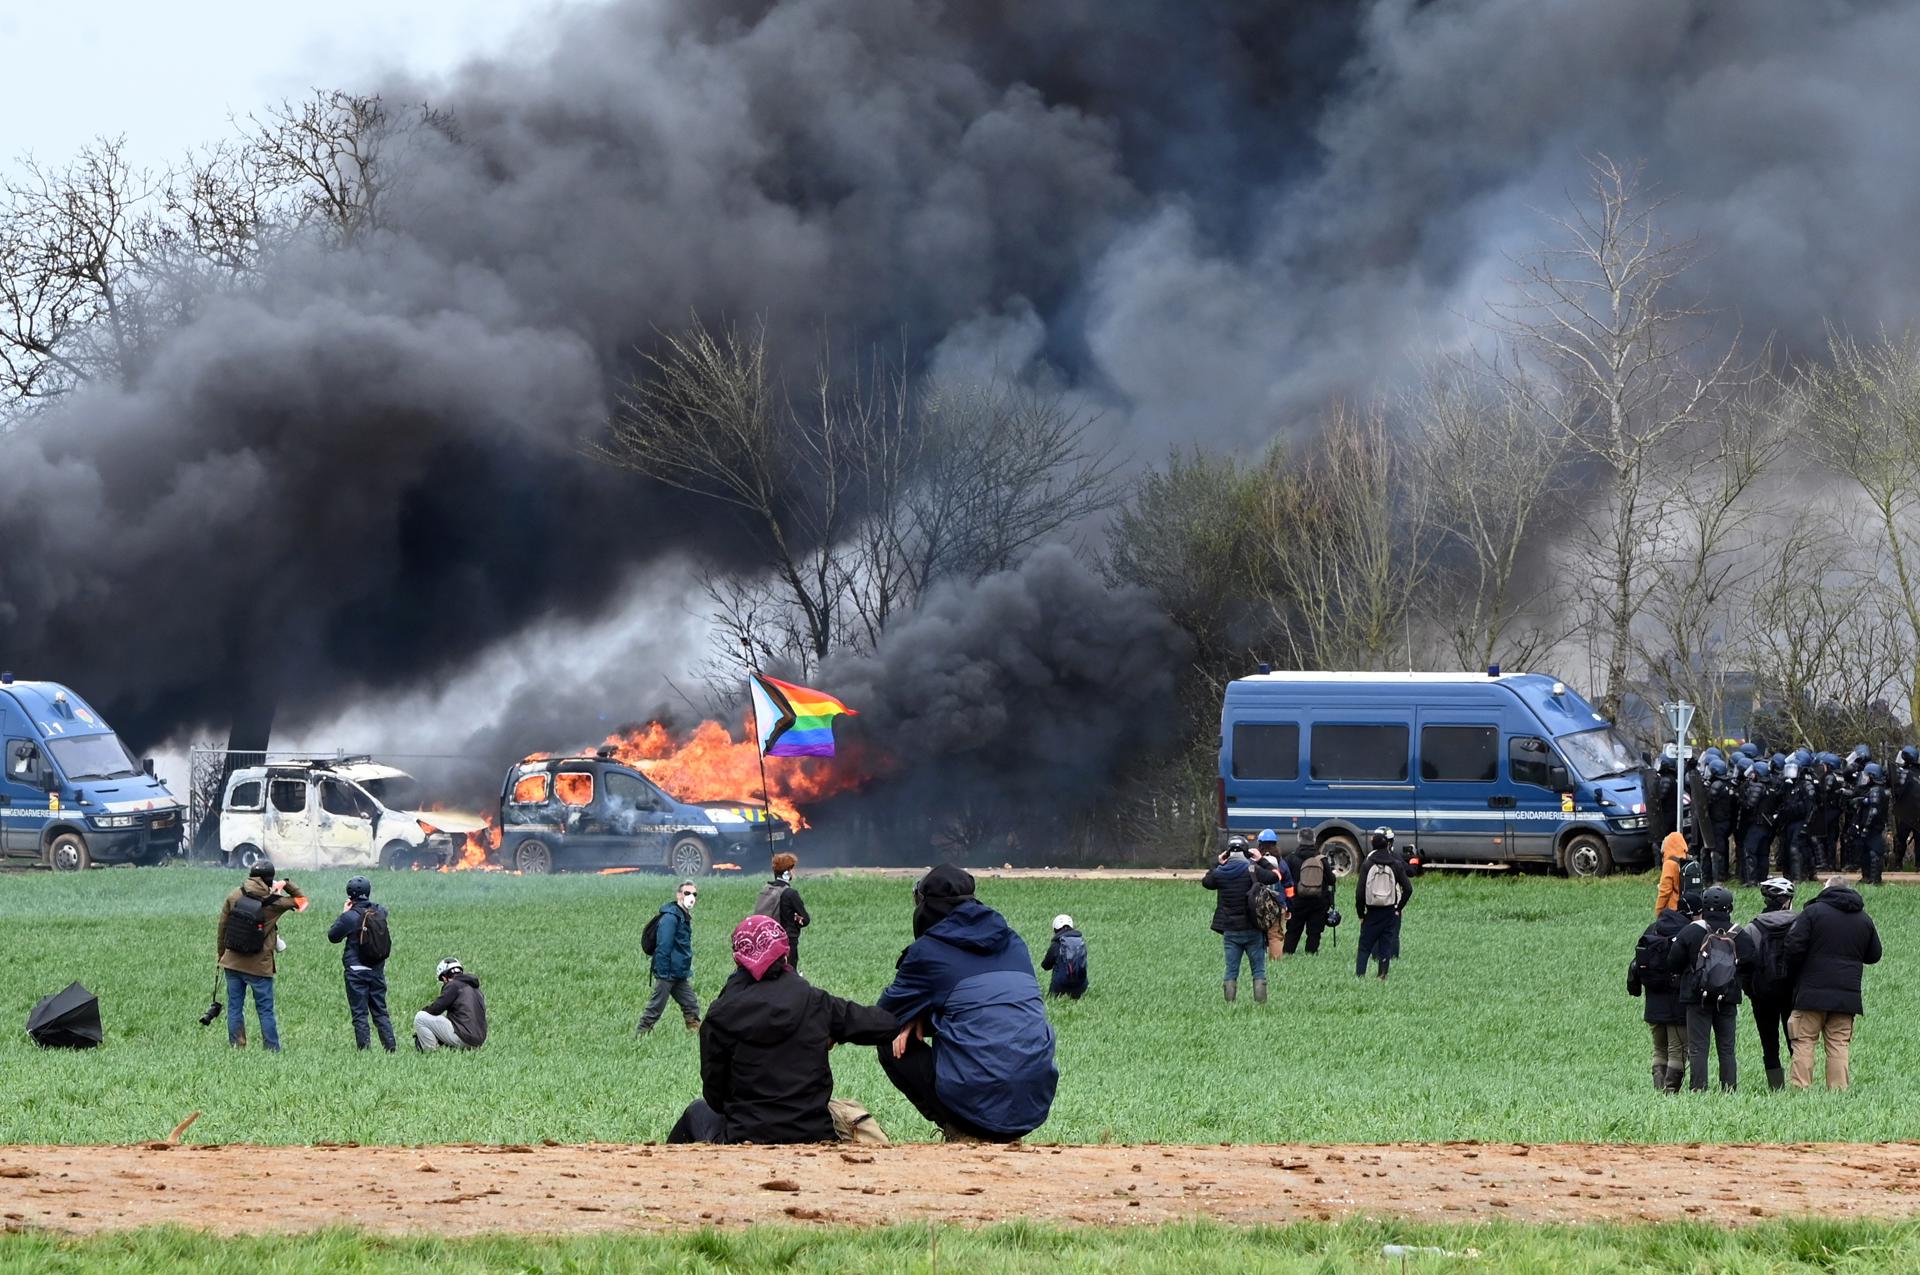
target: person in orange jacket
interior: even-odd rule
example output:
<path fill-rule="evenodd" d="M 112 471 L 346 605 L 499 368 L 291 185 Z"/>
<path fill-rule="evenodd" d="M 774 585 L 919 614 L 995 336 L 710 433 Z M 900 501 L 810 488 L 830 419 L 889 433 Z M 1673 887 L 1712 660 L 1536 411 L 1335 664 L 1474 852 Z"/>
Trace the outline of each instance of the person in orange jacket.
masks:
<path fill-rule="evenodd" d="M 1704 891 L 1704 872 L 1698 861 L 1692 858 L 1684 835 L 1678 831 L 1666 835 L 1662 843 L 1662 868 L 1656 900 L 1656 917 L 1666 910 L 1680 908 L 1683 895 L 1691 893 L 1697 896 Z"/>

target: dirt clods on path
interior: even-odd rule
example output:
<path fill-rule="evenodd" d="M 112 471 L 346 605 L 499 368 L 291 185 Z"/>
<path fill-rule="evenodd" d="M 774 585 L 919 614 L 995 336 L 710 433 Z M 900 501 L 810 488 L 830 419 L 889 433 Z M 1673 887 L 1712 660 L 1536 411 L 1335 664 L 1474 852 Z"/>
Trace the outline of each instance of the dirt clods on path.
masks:
<path fill-rule="evenodd" d="M 268 1147 L 262 1146 L 0 1147 L 0 1226 L 90 1232 L 168 1223 L 232 1233 L 302 1230 L 345 1224 L 391 1233 L 543 1233 L 784 1223 L 869 1225 L 926 1220 L 969 1225 L 1024 1217 L 1059 1224 L 1157 1223 L 1200 1216 L 1235 1224 L 1362 1214 L 1468 1221 L 1497 1217 L 1535 1221 L 1696 1220 L 1735 1225 L 1781 1215 L 1900 1218 L 1920 1215 L 1920 1143 L 1632 1146 L 1475 1144 L 1152 1146 L 671 1147 L 615 1145 L 508 1147 Z"/>

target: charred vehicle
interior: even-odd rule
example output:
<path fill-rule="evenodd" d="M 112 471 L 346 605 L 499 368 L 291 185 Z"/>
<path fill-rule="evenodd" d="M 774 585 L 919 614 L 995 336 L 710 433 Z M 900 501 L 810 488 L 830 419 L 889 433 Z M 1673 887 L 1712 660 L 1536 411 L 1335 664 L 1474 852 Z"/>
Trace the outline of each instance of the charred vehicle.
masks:
<path fill-rule="evenodd" d="M 468 835 L 486 826 L 480 817 L 419 809 L 419 784 L 405 772 L 364 757 L 323 760 L 304 760 L 236 770 L 228 781 L 219 816 L 220 845 L 230 865 L 249 868 L 263 857 L 280 866 L 314 869 L 335 867 L 436 868 L 457 859 Z"/>
<path fill-rule="evenodd" d="M 664 868 L 682 877 L 700 877 L 719 861 L 737 859 L 789 838 L 790 826 L 755 803 L 740 801 L 684 802 L 665 792 L 638 770 L 613 760 L 609 750 L 596 755 L 527 760 L 509 768 L 502 793 L 499 860 L 505 867 L 526 874 L 615 867 Z"/>

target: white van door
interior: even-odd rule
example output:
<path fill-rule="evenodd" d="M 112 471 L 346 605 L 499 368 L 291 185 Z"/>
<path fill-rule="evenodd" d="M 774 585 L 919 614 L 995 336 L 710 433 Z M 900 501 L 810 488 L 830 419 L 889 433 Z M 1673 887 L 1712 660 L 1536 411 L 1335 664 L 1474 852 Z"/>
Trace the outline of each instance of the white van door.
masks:
<path fill-rule="evenodd" d="M 320 867 L 366 867 L 377 862 L 377 853 L 373 844 L 376 808 L 370 798 L 356 787 L 340 779 L 328 777 L 317 780 L 318 809 L 314 817 Z"/>
<path fill-rule="evenodd" d="M 311 780 L 305 773 L 277 773 L 269 776 L 268 807 L 265 813 L 263 849 L 278 869 L 298 868 L 309 869 L 318 867 L 309 789 Z"/>

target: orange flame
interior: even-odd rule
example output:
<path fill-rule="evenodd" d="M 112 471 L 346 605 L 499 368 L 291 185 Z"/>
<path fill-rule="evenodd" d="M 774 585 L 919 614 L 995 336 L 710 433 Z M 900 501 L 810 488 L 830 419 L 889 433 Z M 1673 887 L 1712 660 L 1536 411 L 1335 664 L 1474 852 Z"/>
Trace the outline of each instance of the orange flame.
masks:
<path fill-rule="evenodd" d="M 618 761 L 639 769 L 677 799 L 693 803 L 723 803 L 762 793 L 758 745 L 744 727 L 738 740 L 720 721 L 706 720 L 679 739 L 660 721 L 610 736 L 604 743 Z M 767 758 L 766 768 L 768 808 L 797 831 L 810 826 L 800 807 L 860 788 L 873 776 L 844 750 L 833 758 Z"/>
<path fill-rule="evenodd" d="M 439 871 L 506 871 L 502 867 L 488 862 L 490 854 L 500 846 L 501 834 L 498 814 L 488 814 L 486 818 L 487 825 L 484 830 L 466 835 L 459 859 L 453 863 L 442 867 Z"/>

